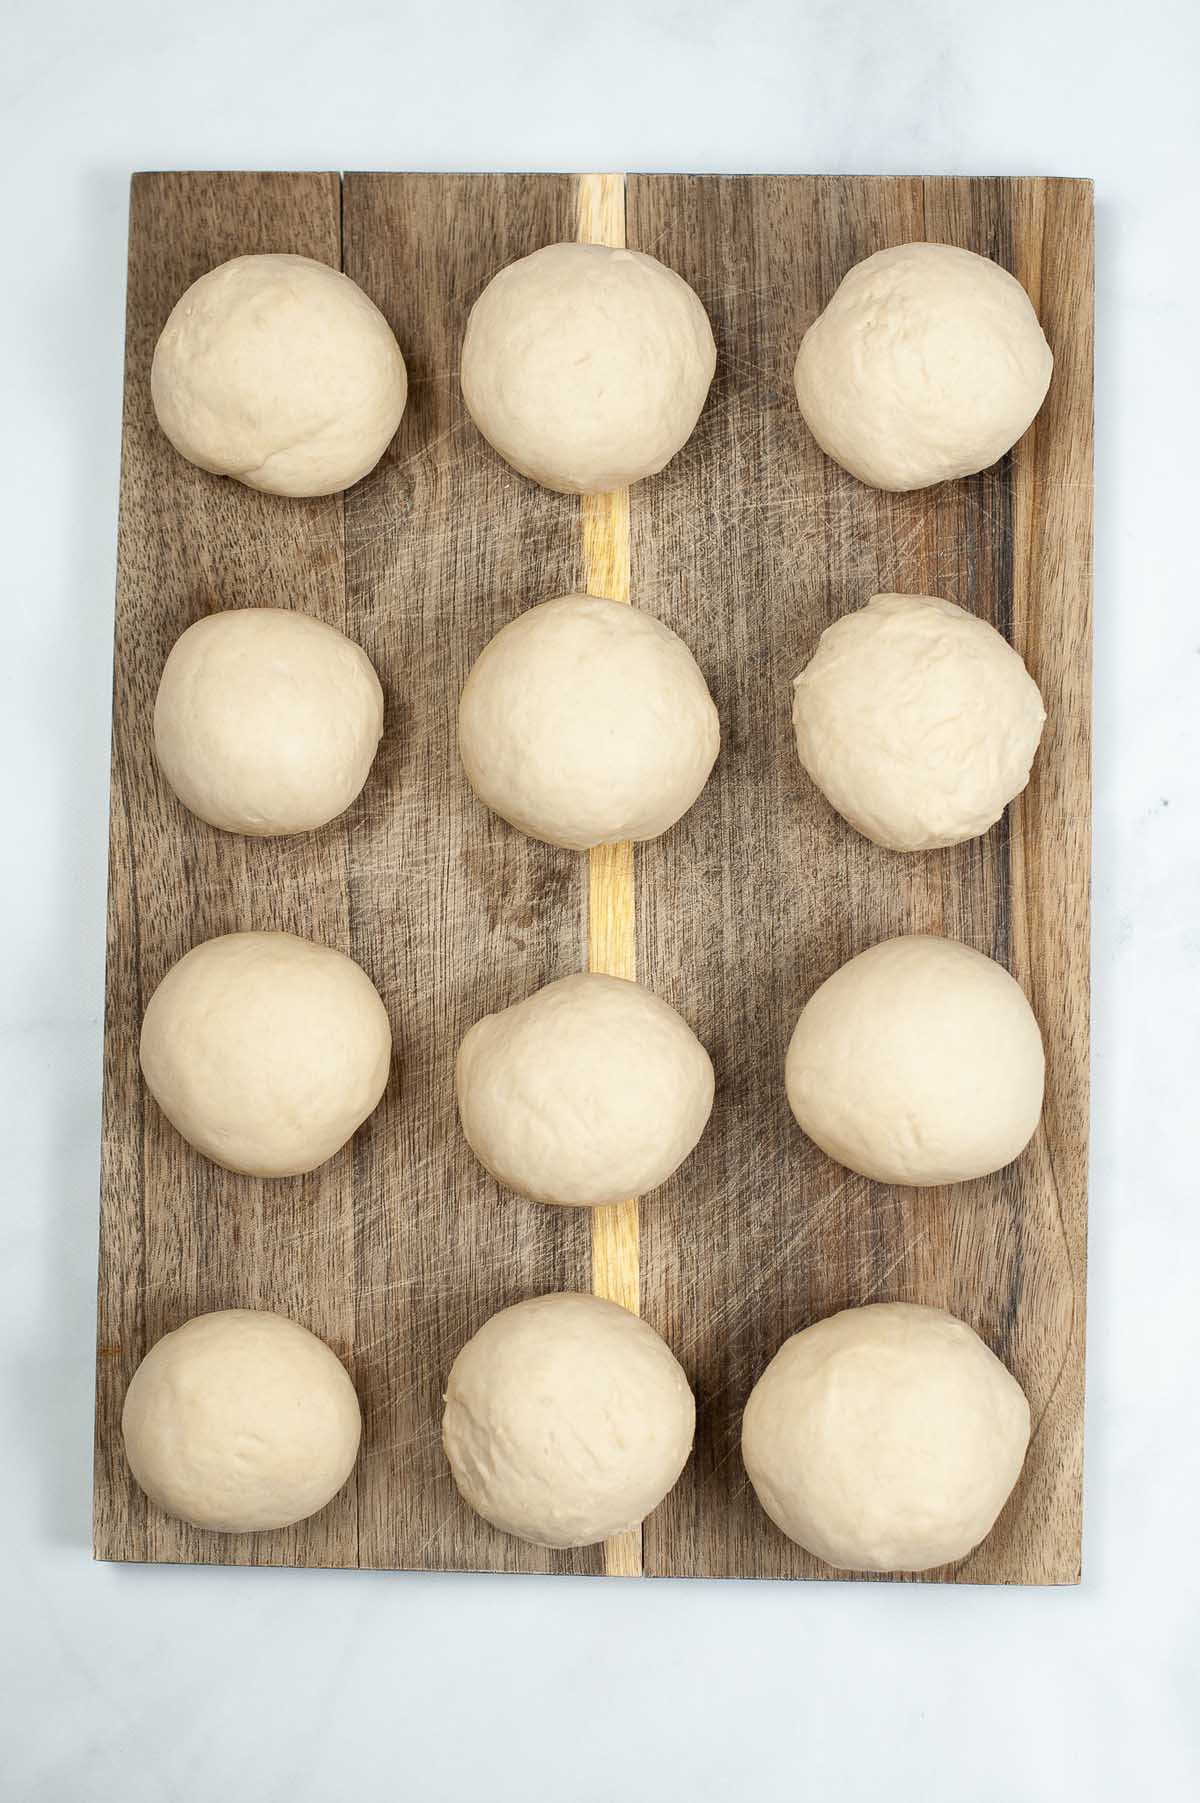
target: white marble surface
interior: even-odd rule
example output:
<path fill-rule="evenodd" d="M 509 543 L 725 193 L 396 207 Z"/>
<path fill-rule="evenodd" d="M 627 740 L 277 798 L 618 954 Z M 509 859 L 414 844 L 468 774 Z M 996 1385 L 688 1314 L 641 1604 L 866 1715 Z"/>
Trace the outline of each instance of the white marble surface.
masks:
<path fill-rule="evenodd" d="M 41 0 L 7 13 L 0 88 L 5 253 L 0 281 L 0 496 L 5 526 L 0 772 L 5 780 L 0 1092 L 5 1102 L 0 1252 L 0 1796 L 15 1803 L 359 1802 L 610 1803 L 610 1799 L 920 1799 L 922 1803 L 1049 1803 L 1199 1795 L 1197 1521 L 1197 979 L 1200 974 L 1200 618 L 1196 604 L 1197 179 L 1200 12 L 1193 0 L 773 3 L 463 4 L 216 0 L 188 9 L 153 0 Z M 1099 247 L 1094 1114 L 1085 1583 L 1074 1592 L 537 1581 L 95 1567 L 88 1546 L 108 725 L 127 176 L 136 167 L 341 165 L 1091 174 L 1097 181 Z"/>

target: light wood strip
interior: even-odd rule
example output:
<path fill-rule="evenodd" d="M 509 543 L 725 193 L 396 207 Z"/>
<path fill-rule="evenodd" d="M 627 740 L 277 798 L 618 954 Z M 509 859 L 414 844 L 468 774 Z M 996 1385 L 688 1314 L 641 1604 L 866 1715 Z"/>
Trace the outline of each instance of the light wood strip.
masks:
<path fill-rule="evenodd" d="M 588 861 L 588 969 L 635 980 L 636 976 L 634 847 L 629 842 L 592 849 Z M 581 512 L 586 592 L 630 604 L 630 518 L 628 489 L 608 494 L 581 497 Z M 636 1197 L 592 1212 L 592 1284 L 593 1292 L 638 1313 L 640 1305 L 639 1209 Z M 624 177 L 619 174 L 593 174 L 580 177 L 578 199 L 578 240 L 621 248 L 625 243 Z M 604 1548 L 607 1575 L 637 1576 L 642 1573 L 642 1537 L 640 1528 L 610 1540 Z"/>

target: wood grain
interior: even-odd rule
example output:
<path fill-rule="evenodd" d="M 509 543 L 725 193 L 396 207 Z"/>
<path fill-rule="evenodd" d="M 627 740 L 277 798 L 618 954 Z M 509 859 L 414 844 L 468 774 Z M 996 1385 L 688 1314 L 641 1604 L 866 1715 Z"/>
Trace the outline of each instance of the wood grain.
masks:
<path fill-rule="evenodd" d="M 749 1493 L 736 1449 L 740 1411 L 752 1382 L 786 1334 L 845 1303 L 882 1297 L 942 1302 L 977 1325 L 1029 1391 L 1037 1425 L 1024 1477 L 994 1534 L 951 1580 L 1064 1583 L 1078 1576 L 1086 1185 L 1091 464 L 1091 186 L 1082 182 L 761 178 L 349 175 L 233 175 L 149 175 L 133 182 L 116 644 L 97 1397 L 95 1549 L 105 1559 L 600 1572 L 829 1576 L 775 1531 Z M 723 752 L 705 795 L 674 831 L 636 853 L 624 846 L 584 859 L 529 841 L 484 811 L 463 781 L 453 740 L 458 692 L 471 662 L 497 628 L 530 602 L 579 587 L 646 605 L 682 634 L 704 667 L 722 715 Z M 803 998 L 844 959 L 889 931 L 945 930 L 1004 960 L 1028 989 L 1046 1035 L 1049 1079 L 1043 1125 L 1027 1154 L 1000 1177 L 945 1191 L 895 1191 L 839 1171 L 802 1139 L 783 1098 L 782 1054 Z M 696 1454 L 678 1487 L 637 1536 L 577 1554 L 547 1554 L 496 1534 L 460 1503 L 439 1450 L 441 1389 L 457 1348 L 497 1306 L 546 1289 L 592 1287 L 642 1309 L 686 1362 L 701 1404 Z M 468 307 L 495 268 L 545 242 L 615 230 L 623 198 L 627 241 L 675 266 L 705 298 L 719 342 L 718 380 L 694 438 L 665 472 L 624 496 L 580 503 L 525 483 L 490 453 L 465 415 L 456 376 Z M 790 736 L 790 682 L 828 621 L 886 586 L 946 594 L 993 620 L 1025 654 L 1051 713 L 1029 791 L 982 841 L 909 859 L 882 851 L 849 831 L 802 778 Z M 966 244 L 1012 267 L 1033 294 L 1057 357 L 1051 393 L 1034 430 L 995 471 L 915 496 L 862 489 L 820 455 L 799 421 L 789 374 L 799 336 L 851 263 L 882 245 L 925 236 Z M 410 407 L 383 464 L 342 500 L 282 502 L 192 470 L 157 433 L 146 384 L 155 336 L 186 283 L 225 256 L 256 249 L 294 249 L 347 268 L 390 317 L 410 364 Z M 143 1093 L 136 1063 L 141 1010 L 162 973 L 192 944 L 221 930 L 282 926 L 348 949 L 377 981 L 392 1016 L 398 1057 L 386 1100 L 349 1149 L 308 1179 L 260 1181 L 225 1174 L 185 1147 Z M 598 1215 L 528 1204 L 498 1190 L 462 1143 L 453 1102 L 454 1050 L 473 1019 L 584 963 L 638 977 L 682 1010 L 715 1057 L 719 1097 L 709 1133 L 675 1179 L 641 1204 Z M 388 700 L 386 738 L 367 790 L 342 822 L 297 840 L 246 841 L 205 828 L 176 803 L 154 769 L 149 722 L 160 667 L 175 636 L 205 610 L 266 602 L 305 608 L 349 631 L 376 661 Z M 145 1504 L 124 1466 L 118 1423 L 128 1377 L 158 1336 L 203 1308 L 279 1307 L 327 1338 L 350 1367 L 365 1407 L 365 1449 L 354 1480 L 322 1515 L 280 1534 L 228 1538 L 184 1529 Z"/>
<path fill-rule="evenodd" d="M 689 447 L 635 498 L 632 527 L 634 592 L 689 642 L 711 681 L 723 720 L 723 752 L 706 795 L 675 832 L 639 852 L 637 927 L 641 979 L 685 1010 L 718 1065 L 717 1109 L 699 1152 L 643 1207 L 642 1310 L 682 1356 L 698 1389 L 697 1453 L 676 1490 L 644 1527 L 649 1573 L 829 1577 L 831 1573 L 764 1522 L 739 1459 L 740 1415 L 751 1385 L 786 1336 L 837 1308 L 882 1298 L 941 1303 L 971 1322 L 1014 1370 L 1030 1396 L 1036 1428 L 1024 1477 L 992 1536 L 969 1560 L 931 1580 L 1069 1582 L 1079 1577 L 1087 1062 L 1092 277 L 1090 184 L 1066 182 L 631 177 L 627 192 L 628 243 L 658 255 L 695 285 L 713 317 L 719 356 L 716 392 Z M 951 934 L 1006 962 L 1027 988 L 1046 1035 L 1048 1080 L 1045 1120 L 1029 1152 L 1000 1176 L 944 1190 L 912 1191 L 867 1182 L 831 1163 L 797 1131 L 783 1094 L 783 1053 L 803 1000 L 843 961 L 882 937 L 915 929 Z M 829 621 L 883 589 L 944 594 L 991 620 L 1024 654 L 1047 699 L 1050 719 L 1027 797 L 984 839 L 914 857 L 886 852 L 847 829 L 801 773 L 790 730 L 791 683 Z M 1039 423 L 1010 459 L 971 480 L 908 496 L 867 490 L 823 457 L 801 424 L 790 377 L 799 337 L 852 263 L 886 245 L 928 236 L 992 256 L 1030 283 L 1057 358 L 1054 381 Z"/>
<path fill-rule="evenodd" d="M 129 1479 L 119 1436 L 120 1411 L 128 1381 L 148 1346 L 195 1313 L 232 1306 L 276 1308 L 305 1322 L 352 1366 L 355 1341 L 354 1152 L 346 1151 L 307 1178 L 274 1182 L 234 1176 L 192 1153 L 143 1092 L 138 1065 L 138 1037 L 144 1004 L 167 969 L 191 946 L 222 931 L 280 927 L 344 948 L 349 926 L 348 848 L 364 804 L 323 833 L 292 840 L 255 840 L 214 832 L 183 809 L 159 776 L 152 751 L 152 703 L 167 651 L 192 620 L 219 608 L 264 604 L 297 607 L 346 627 L 341 505 L 330 501 L 284 503 L 207 475 L 178 458 L 157 428 L 149 399 L 149 365 L 158 332 L 183 288 L 212 265 L 240 252 L 290 249 L 339 266 L 339 181 L 335 175 L 165 175 L 137 176 L 132 189 L 115 661 L 102 1172 L 94 1542 L 100 1557 L 187 1562 L 341 1565 L 357 1561 L 356 1481 L 320 1515 L 278 1535 L 229 1537 L 197 1532 L 149 1507 Z"/>
<path fill-rule="evenodd" d="M 464 412 L 457 358 L 468 311 L 499 267 L 543 244 L 575 235 L 575 184 L 566 177 L 404 177 L 364 174 L 343 181 L 344 267 L 388 315 L 409 360 L 412 397 L 395 444 L 376 473 L 346 495 L 347 593 L 357 636 L 375 662 L 393 706 L 377 807 L 356 836 L 352 880 L 352 950 L 381 976 L 396 1013 L 403 1067 L 358 1158 L 358 1378 L 367 1413 L 366 1484 L 360 1479 L 360 1562 L 365 1565 L 599 1572 L 602 1549 L 560 1554 L 530 1547 L 487 1526 L 458 1499 L 440 1448 L 441 1392 L 460 1345 L 499 1307 L 542 1291 L 590 1287 L 590 1245 L 587 1215 L 533 1204 L 502 1190 L 479 1165 L 460 1134 L 453 1092 L 454 1052 L 473 1020 L 582 965 L 585 861 L 527 838 L 485 810 L 466 785 L 455 746 L 458 697 L 471 664 L 496 631 L 526 605 L 583 584 L 579 505 L 516 477 L 487 447 Z"/>

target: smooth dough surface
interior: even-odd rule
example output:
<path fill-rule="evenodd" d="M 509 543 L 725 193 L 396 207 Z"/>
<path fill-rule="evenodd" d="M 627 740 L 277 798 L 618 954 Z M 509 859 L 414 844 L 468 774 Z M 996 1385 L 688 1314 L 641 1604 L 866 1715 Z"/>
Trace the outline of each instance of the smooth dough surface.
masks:
<path fill-rule="evenodd" d="M 221 611 L 198 620 L 181 635 L 167 658 L 157 696 L 154 717 L 155 750 L 164 775 L 181 801 L 205 822 L 232 832 L 253 835 L 293 834 L 315 829 L 342 813 L 357 797 L 369 773 L 383 730 L 383 693 L 374 669 L 363 650 L 330 625 L 300 612 L 264 607 Z"/>
<path fill-rule="evenodd" d="M 168 972 L 150 999 L 141 1031 L 141 1065 L 148 1087 L 168 1119 L 191 1145 L 228 1169 L 260 1176 L 294 1175 L 310 1171 L 334 1155 L 378 1104 L 389 1077 L 391 1034 L 387 1013 L 371 980 L 357 963 L 341 952 L 286 933 L 248 932 L 216 937 L 193 948 Z"/>
<path fill-rule="evenodd" d="M 482 434 L 512 467 L 546 487 L 564 492 L 604 492 L 622 488 L 660 470 L 689 438 L 701 413 L 715 368 L 715 345 L 707 314 L 697 295 L 676 273 L 644 253 L 589 244 L 558 243 L 502 268 L 474 303 L 463 342 L 461 376 L 465 405 Z"/>
<path fill-rule="evenodd" d="M 798 402 L 808 427 L 824 452 L 865 483 L 886 490 L 913 490 L 979 471 L 996 462 L 1024 434 L 1041 405 L 1049 385 L 1054 360 L 1028 295 L 1017 280 L 992 260 L 950 245 L 921 242 L 880 250 L 851 269 L 801 342 L 794 373 Z"/>
<path fill-rule="evenodd" d="M 320 262 L 286 253 L 236 257 L 201 276 L 176 303 L 158 340 L 151 371 L 152 400 L 162 430 L 180 454 L 203 469 L 278 495 L 317 496 L 345 490 L 374 467 L 397 429 L 408 396 L 404 358 L 383 315 L 351 279 Z"/>
<path fill-rule="evenodd" d="M 1019 655 L 992 626 L 945 599 L 920 595 L 880 594 L 825 629 L 813 659 L 795 680 L 793 719 L 799 759 L 829 802 L 859 831 L 882 846 L 907 851 L 947 846 L 984 833 L 1025 785 L 1046 717 L 1041 695 Z"/>
<path fill-rule="evenodd" d="M 684 642 L 649 614 L 615 601 L 571 594 L 534 606 L 505 625 L 483 650 L 467 678 L 459 708 L 459 747 L 468 779 L 485 804 L 530 836 L 572 849 L 656 837 L 678 821 L 700 795 L 720 748 L 719 720 L 702 673 Z"/>
<path fill-rule="evenodd" d="M 551 982 L 531 996 L 477 1022 L 463 1038 L 455 1077 L 463 1133 L 480 1161 L 501 1184 L 536 1201 L 594 1207 L 647 1193 L 666 1180 L 696 1146 L 707 1122 L 714 1098 L 714 1069 L 704 1048 L 677 1011 L 635 982 L 595 973 L 580 973 Z"/>
<path fill-rule="evenodd" d="M 124 1402 L 122 1425 L 127 1457 L 136 1481 L 153 1502 L 169 1514 L 205 1529 L 236 1532 L 281 1528 L 321 1510 L 347 1481 L 358 1454 L 362 1417 L 352 1381 L 331 1349 L 299 1323 L 273 1312 L 234 1309 L 197 1316 L 156 1342 L 136 1370 Z"/>
<path fill-rule="evenodd" d="M 893 1302 L 847 1309 L 788 1339 L 755 1385 L 743 1416 L 742 1457 L 762 1507 L 787 1536 L 834 1567 L 851 1570 L 921 1571 L 962 1559 L 987 1536 L 1019 1476 L 1030 1436 L 1030 1406 L 1015 1379 L 967 1324 L 940 1309 Z"/>
<path fill-rule="evenodd" d="M 648 1324 L 616 1304 L 586 1294 L 562 1293 L 537 1297 L 494 1314 L 457 1355 L 447 1385 L 442 1441 L 459 1491 L 470 1506 L 499 1529 L 535 1544 L 556 1547 L 589 1545 L 637 1526 L 671 1489 L 687 1461 L 694 1437 L 695 1405 L 686 1376 L 665 1342 Z"/>
<path fill-rule="evenodd" d="M 847 962 L 819 987 L 802 1011 L 786 1055 L 786 1086 L 789 1103 L 800 1126 L 825 1152 L 852 1170 L 876 1180 L 914 1186 L 946 1184 L 984 1175 L 1009 1164 L 1023 1149 L 1037 1128 L 1043 1099 L 1044 1059 L 1040 1030 L 1022 989 L 1000 964 L 956 940 L 911 934 L 883 941 Z"/>

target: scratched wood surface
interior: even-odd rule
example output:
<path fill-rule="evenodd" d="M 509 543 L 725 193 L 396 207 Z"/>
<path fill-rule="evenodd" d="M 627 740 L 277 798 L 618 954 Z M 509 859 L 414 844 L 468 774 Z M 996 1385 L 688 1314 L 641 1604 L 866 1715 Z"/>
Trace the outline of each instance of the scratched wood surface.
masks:
<path fill-rule="evenodd" d="M 272 1184 L 223 1172 L 193 1153 L 172 1130 L 143 1090 L 137 1063 L 141 1013 L 158 980 L 190 946 L 217 933 L 260 926 L 278 927 L 344 946 L 349 926 L 348 849 L 362 806 L 322 834 L 295 840 L 261 841 L 213 832 L 176 803 L 157 772 L 152 750 L 152 704 L 166 653 L 185 626 L 212 609 L 261 603 L 299 607 L 346 625 L 342 508 L 325 500 L 288 505 L 208 476 L 176 456 L 157 429 L 149 399 L 148 374 L 155 339 L 175 299 L 198 274 L 235 252 L 287 248 L 336 264 L 340 257 L 338 181 L 334 176 L 161 176 L 137 178 L 132 191 L 114 692 L 99 1305 L 94 1540 L 102 1557 L 193 1562 L 338 1564 L 356 1537 L 355 1481 L 320 1515 L 274 1537 L 220 1537 L 192 1530 L 149 1506 L 128 1477 L 118 1423 L 125 1389 L 142 1355 L 161 1335 L 195 1313 L 226 1306 L 274 1307 L 297 1316 L 348 1359 L 355 1344 L 354 1150 L 344 1152 L 310 1177 Z"/>
<path fill-rule="evenodd" d="M 1060 1583 L 1078 1576 L 1086 1175 L 1091 451 L 1091 190 L 1086 183 L 764 178 L 347 175 L 220 175 L 138 176 L 132 198 L 115 677 L 96 1440 L 95 1552 L 106 1559 L 702 1575 L 827 1576 L 781 1537 L 752 1501 L 736 1451 L 740 1411 L 753 1380 L 786 1334 L 838 1306 L 877 1297 L 940 1301 L 973 1322 L 1026 1385 L 1038 1424 L 1024 1478 L 989 1542 L 948 1579 Z M 654 845 L 585 859 L 532 843 L 488 815 L 466 791 L 453 748 L 456 695 L 481 645 L 522 605 L 574 587 L 631 599 L 671 622 L 700 657 L 722 714 L 724 750 L 706 794 L 678 828 Z M 1047 1111 L 1033 1147 L 1001 1177 L 947 1191 L 899 1192 L 847 1176 L 802 1140 L 782 1097 L 782 1052 L 803 999 L 841 960 L 890 931 L 946 930 L 1005 960 L 1028 989 L 1048 1040 Z M 440 1391 L 457 1347 L 497 1306 L 560 1287 L 595 1289 L 639 1305 L 684 1359 L 700 1404 L 696 1455 L 675 1492 L 637 1535 L 576 1554 L 545 1554 L 492 1532 L 458 1501 L 439 1451 Z M 455 373 L 470 302 L 497 267 L 545 242 L 576 236 L 619 244 L 621 235 L 684 273 L 708 304 L 719 344 L 718 379 L 694 439 L 663 475 L 609 501 L 581 503 L 527 485 L 490 454 L 465 415 Z M 830 619 L 885 586 L 946 594 L 992 619 L 1025 654 L 1051 711 L 1031 788 L 1003 823 L 973 846 L 906 859 L 876 849 L 844 827 L 802 779 L 789 737 L 790 681 Z M 1033 295 L 1057 356 L 1054 384 L 1034 432 L 994 472 L 920 496 L 874 495 L 831 466 L 805 435 L 789 385 L 798 336 L 852 262 L 885 244 L 927 235 L 980 249 L 1015 270 Z M 346 268 L 390 317 L 410 365 L 410 406 L 380 469 L 342 499 L 286 503 L 204 475 L 177 458 L 155 427 L 146 384 L 153 343 L 175 298 L 195 276 L 233 253 L 293 249 Z M 380 985 L 396 1031 L 396 1067 L 384 1104 L 347 1150 L 311 1178 L 266 1182 L 223 1173 L 184 1146 L 143 1093 L 136 1065 L 140 1014 L 157 980 L 188 946 L 216 932 L 282 926 L 349 949 Z M 454 1117 L 452 1066 L 457 1040 L 478 1014 L 582 965 L 630 970 L 684 1010 L 718 1064 L 718 1108 L 699 1151 L 661 1192 L 591 1219 L 503 1196 L 466 1151 Z M 153 693 L 170 643 L 204 611 L 259 602 L 297 606 L 331 620 L 366 646 L 386 688 L 388 730 L 368 788 L 343 821 L 299 840 L 245 841 L 207 829 L 178 805 L 156 774 L 149 740 Z M 282 1308 L 325 1337 L 349 1366 L 364 1404 L 364 1451 L 353 1481 L 322 1515 L 280 1534 L 225 1538 L 184 1529 L 144 1503 L 122 1460 L 118 1416 L 129 1376 L 158 1336 L 202 1309 L 238 1305 Z"/>
<path fill-rule="evenodd" d="M 351 952 L 382 981 L 400 1040 L 401 1079 L 389 1089 L 358 1173 L 358 1351 L 354 1367 L 367 1421 L 366 1490 L 360 1473 L 359 1564 L 598 1573 L 603 1549 L 560 1554 L 529 1547 L 487 1526 L 459 1501 L 439 1445 L 444 1381 L 460 1346 L 497 1308 L 539 1291 L 590 1287 L 589 1221 L 577 1211 L 548 1209 L 501 1192 L 476 1161 L 459 1131 L 453 1091 L 454 1052 L 473 1021 L 581 965 L 586 875 L 582 862 L 511 830 L 476 801 L 461 774 L 455 740 L 458 697 L 471 665 L 493 634 L 528 603 L 583 586 L 579 505 L 515 478 L 479 438 L 465 411 L 456 373 L 469 306 L 497 268 L 543 243 L 575 236 L 575 182 L 561 177 L 414 176 L 346 175 L 343 194 L 344 268 L 386 312 L 408 359 L 412 395 L 396 440 L 376 473 L 345 496 L 347 596 L 353 631 L 375 663 L 393 705 L 383 750 L 385 792 L 351 851 Z"/>
<path fill-rule="evenodd" d="M 963 1582 L 1072 1582 L 1079 1576 L 1087 1127 L 1092 293 L 1090 184 L 1079 182 L 631 177 L 627 190 L 627 240 L 677 268 L 707 303 L 719 345 L 717 386 L 692 442 L 663 476 L 634 491 L 632 592 L 687 639 L 714 686 L 725 746 L 704 799 L 675 832 L 637 852 L 637 929 L 641 980 L 681 1001 L 717 1064 L 717 1103 L 708 1135 L 678 1177 L 643 1206 L 642 1307 L 687 1364 L 700 1404 L 696 1454 L 674 1493 L 644 1527 L 647 1572 L 821 1577 L 831 1574 L 763 1520 L 737 1453 L 741 1410 L 753 1381 L 788 1334 L 840 1307 L 878 1299 L 939 1303 L 971 1322 L 1015 1372 L 1030 1398 L 1036 1428 L 1023 1478 L 991 1537 L 959 1567 L 927 1576 Z M 840 963 L 880 938 L 914 929 L 958 936 L 1008 965 L 1027 990 L 1045 1033 L 1048 1067 L 1044 1121 L 1030 1149 L 1001 1175 L 948 1189 L 915 1191 L 871 1183 L 835 1166 L 795 1129 L 781 1084 L 785 1047 L 804 1000 Z M 881 589 L 942 594 L 991 620 L 1021 650 L 1044 693 L 1050 718 L 1026 796 L 982 840 L 916 857 L 886 852 L 848 829 L 801 773 L 790 729 L 790 684 L 827 624 Z M 1033 433 L 993 471 L 930 491 L 896 496 L 867 490 L 823 457 L 799 420 L 790 373 L 800 336 L 850 266 L 876 249 L 919 238 L 949 241 L 998 259 L 1032 294 L 1057 358 L 1051 390 Z"/>

